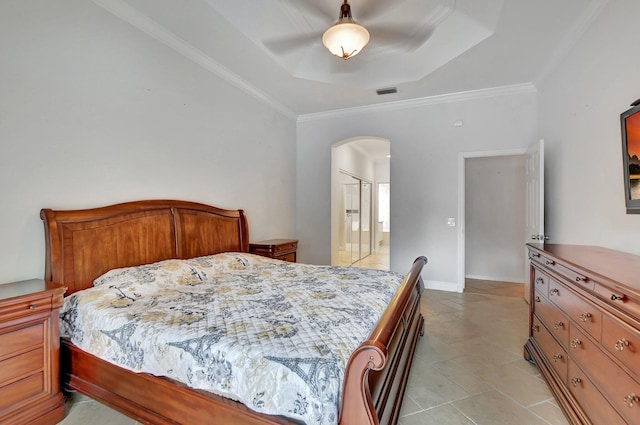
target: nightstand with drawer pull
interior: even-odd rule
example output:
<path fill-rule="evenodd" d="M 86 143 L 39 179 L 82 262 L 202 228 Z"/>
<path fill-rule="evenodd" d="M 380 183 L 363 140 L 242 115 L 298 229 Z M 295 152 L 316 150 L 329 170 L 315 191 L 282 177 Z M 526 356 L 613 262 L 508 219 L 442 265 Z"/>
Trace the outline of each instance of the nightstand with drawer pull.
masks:
<path fill-rule="evenodd" d="M 35 279 L 4 284 L 0 284 L 0 424 L 39 425 L 56 424 L 64 418 L 64 400 L 60 390 L 58 310 L 61 306 L 65 290 L 63 286 L 42 280 Z"/>
<path fill-rule="evenodd" d="M 249 252 L 255 254 L 271 258 L 292 262 L 296 262 L 296 256 L 298 240 L 294 239 L 271 239 L 250 244 Z"/>

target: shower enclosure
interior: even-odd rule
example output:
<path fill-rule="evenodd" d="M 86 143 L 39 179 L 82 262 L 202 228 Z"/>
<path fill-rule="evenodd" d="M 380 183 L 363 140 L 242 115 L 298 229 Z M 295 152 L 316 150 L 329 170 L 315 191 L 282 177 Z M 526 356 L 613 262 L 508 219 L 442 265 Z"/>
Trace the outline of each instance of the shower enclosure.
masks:
<path fill-rule="evenodd" d="M 372 184 L 368 182 L 345 173 L 340 172 L 343 191 L 343 219 L 341 222 L 339 251 L 340 261 L 340 265 L 350 265 L 371 254 L 371 249 L 372 227 L 371 223 L 372 217 L 371 211 L 372 201 Z"/>

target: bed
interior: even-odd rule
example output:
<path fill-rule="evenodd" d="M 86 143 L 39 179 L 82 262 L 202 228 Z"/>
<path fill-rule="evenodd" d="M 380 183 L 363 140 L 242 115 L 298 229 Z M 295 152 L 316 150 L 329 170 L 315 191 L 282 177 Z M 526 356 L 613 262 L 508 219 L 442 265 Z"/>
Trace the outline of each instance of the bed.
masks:
<path fill-rule="evenodd" d="M 160 262 L 170 259 L 195 259 L 223 253 L 247 253 L 249 245 L 247 220 L 242 210 L 227 210 L 193 202 L 170 200 L 149 200 L 132 202 L 85 210 L 59 210 L 43 209 L 41 213 L 45 228 L 46 250 L 45 279 L 65 284 L 68 296 L 91 287 L 95 279 L 111 270 Z M 61 343 L 61 374 L 64 388 L 82 393 L 143 423 L 164 424 L 300 424 L 297 420 L 282 416 L 259 413 L 239 402 L 207 391 L 192 388 L 176 380 L 144 373 L 137 373 L 89 354 L 64 337 Z M 422 334 L 424 321 L 419 307 L 423 286 L 420 273 L 427 260 L 420 256 L 415 261 L 366 339 L 350 355 L 346 364 L 339 402 L 337 421 L 340 425 L 396 424 L 418 338 Z"/>

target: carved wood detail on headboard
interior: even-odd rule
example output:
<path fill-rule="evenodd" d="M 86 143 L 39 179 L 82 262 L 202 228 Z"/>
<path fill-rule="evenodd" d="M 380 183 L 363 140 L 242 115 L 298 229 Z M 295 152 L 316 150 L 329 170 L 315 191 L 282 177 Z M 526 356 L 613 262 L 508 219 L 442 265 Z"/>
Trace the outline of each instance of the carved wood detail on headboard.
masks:
<path fill-rule="evenodd" d="M 150 200 L 132 202 L 85 210 L 61 210 L 43 209 L 40 216 L 44 220 L 46 252 L 45 279 L 65 284 L 68 289 L 67 294 L 92 286 L 94 279 L 111 269 L 151 263 L 171 258 L 189 258 L 231 251 L 248 252 L 249 242 L 247 221 L 243 210 L 227 210 L 193 202 L 172 200 Z"/>

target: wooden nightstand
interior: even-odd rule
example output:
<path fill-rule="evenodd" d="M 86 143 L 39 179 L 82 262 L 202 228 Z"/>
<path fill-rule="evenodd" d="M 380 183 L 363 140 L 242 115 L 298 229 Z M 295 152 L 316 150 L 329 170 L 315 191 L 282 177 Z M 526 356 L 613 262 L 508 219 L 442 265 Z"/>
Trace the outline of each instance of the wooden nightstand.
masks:
<path fill-rule="evenodd" d="M 271 239 L 250 244 L 249 252 L 255 254 L 276 259 L 292 262 L 296 262 L 296 255 L 298 240 L 292 239 Z"/>
<path fill-rule="evenodd" d="M 60 391 L 58 310 L 61 305 L 66 287 L 41 280 L 28 280 L 0 285 L 0 424 L 39 425 L 56 424 L 64 418 L 64 400 Z"/>

